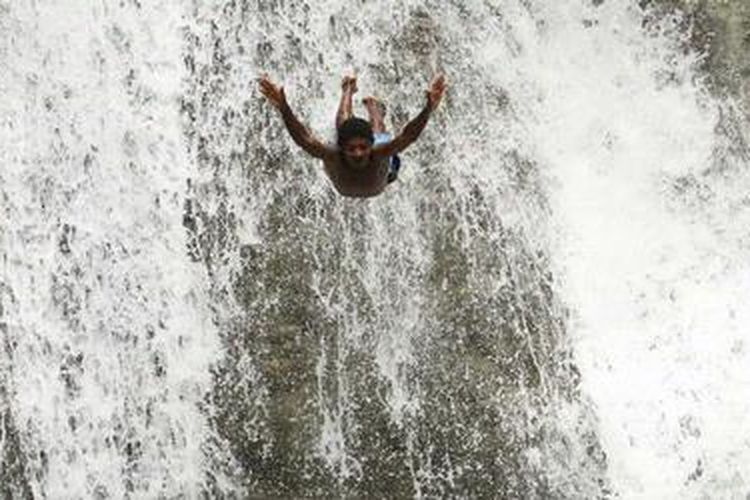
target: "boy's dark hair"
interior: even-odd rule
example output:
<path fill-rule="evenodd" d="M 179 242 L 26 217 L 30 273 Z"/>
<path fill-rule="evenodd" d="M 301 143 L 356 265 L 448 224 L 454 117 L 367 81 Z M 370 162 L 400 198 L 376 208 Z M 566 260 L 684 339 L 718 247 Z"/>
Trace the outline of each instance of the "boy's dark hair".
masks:
<path fill-rule="evenodd" d="M 367 121 L 360 118 L 353 117 L 344 121 L 339 127 L 337 131 L 337 143 L 341 148 L 348 141 L 353 138 L 357 137 L 367 139 L 372 145 L 374 142 L 374 136 L 371 124 Z"/>

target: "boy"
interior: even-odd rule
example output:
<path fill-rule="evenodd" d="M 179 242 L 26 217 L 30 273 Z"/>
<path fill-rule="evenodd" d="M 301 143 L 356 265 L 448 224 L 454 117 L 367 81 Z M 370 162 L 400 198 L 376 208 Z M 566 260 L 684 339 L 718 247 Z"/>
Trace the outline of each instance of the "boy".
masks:
<path fill-rule="evenodd" d="M 441 75 L 435 77 L 426 93 L 427 103 L 418 116 L 410 121 L 394 139 L 386 132 L 383 120 L 385 107 L 374 96 L 362 99 L 370 118 L 370 122 L 352 116 L 352 97 L 357 91 L 356 77 L 344 76 L 342 83 L 342 95 L 336 118 L 337 146 L 322 144 L 296 117 L 287 103 L 283 88 L 271 82 L 265 74 L 260 80 L 260 90 L 270 103 L 280 111 L 286 127 L 294 141 L 309 154 L 322 160 L 327 174 L 340 194 L 351 197 L 371 197 L 382 193 L 387 184 L 395 180 L 400 163 L 397 154 L 416 140 L 426 125 L 431 113 L 438 107 L 445 90 L 445 78 Z"/>

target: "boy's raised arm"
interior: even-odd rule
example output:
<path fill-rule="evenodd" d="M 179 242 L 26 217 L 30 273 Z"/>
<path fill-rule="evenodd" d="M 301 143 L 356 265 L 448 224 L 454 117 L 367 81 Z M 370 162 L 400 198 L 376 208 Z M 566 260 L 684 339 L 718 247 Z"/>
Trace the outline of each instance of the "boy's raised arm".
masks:
<path fill-rule="evenodd" d="M 381 156 L 392 156 L 398 153 L 407 147 L 416 140 L 424 129 L 432 112 L 439 104 L 446 88 L 444 75 L 439 75 L 433 79 L 427 94 L 427 102 L 425 106 L 418 116 L 411 120 L 397 136 L 390 142 L 377 146 L 373 150 L 373 154 Z"/>
<path fill-rule="evenodd" d="M 285 125 L 294 142 L 313 157 L 322 159 L 327 158 L 335 154 L 335 150 L 324 144 L 313 135 L 296 117 L 288 104 L 283 88 L 272 83 L 266 74 L 259 79 L 261 93 L 265 96 L 274 107 L 280 111 Z"/>

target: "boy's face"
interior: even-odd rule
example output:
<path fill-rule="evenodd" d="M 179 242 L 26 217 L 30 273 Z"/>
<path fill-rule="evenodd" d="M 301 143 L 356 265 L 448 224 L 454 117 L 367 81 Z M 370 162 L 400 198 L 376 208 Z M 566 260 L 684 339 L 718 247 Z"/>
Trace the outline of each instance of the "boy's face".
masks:
<path fill-rule="evenodd" d="M 364 167 L 368 164 L 372 150 L 372 144 L 365 138 L 354 137 L 348 140 L 343 146 L 342 150 L 347 163 L 354 168 L 360 168 Z"/>

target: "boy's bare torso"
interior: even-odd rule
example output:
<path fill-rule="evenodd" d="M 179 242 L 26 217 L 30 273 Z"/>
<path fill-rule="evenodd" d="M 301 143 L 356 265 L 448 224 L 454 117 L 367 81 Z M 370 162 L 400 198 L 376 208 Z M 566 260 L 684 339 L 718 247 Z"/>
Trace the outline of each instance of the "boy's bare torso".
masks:
<path fill-rule="evenodd" d="M 341 155 L 337 154 L 323 160 L 325 171 L 337 190 L 344 196 L 361 197 L 375 196 L 383 192 L 388 182 L 389 163 L 388 158 L 371 157 L 367 165 L 363 167 L 357 168 L 347 165 Z"/>

